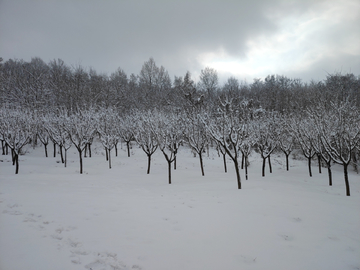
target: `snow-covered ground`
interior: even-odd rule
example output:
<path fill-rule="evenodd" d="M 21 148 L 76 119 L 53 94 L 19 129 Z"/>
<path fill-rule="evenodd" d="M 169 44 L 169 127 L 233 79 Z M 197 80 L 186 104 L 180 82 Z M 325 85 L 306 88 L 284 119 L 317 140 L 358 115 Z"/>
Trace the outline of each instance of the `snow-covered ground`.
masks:
<path fill-rule="evenodd" d="M 129 159 L 123 149 L 117 157 L 112 156 L 113 168 L 109 169 L 101 148 L 93 149 L 93 157 L 84 159 L 84 175 L 79 175 L 79 164 L 74 147 L 69 150 L 68 167 L 64 168 L 57 157 L 44 158 L 43 148 L 28 148 L 28 153 L 20 158 L 20 173 L 16 176 L 9 156 L 0 156 L 0 270 L 7 270 L 137 269 L 150 270 L 173 270 L 284 269 L 335 269 L 360 269 L 360 176 L 350 171 L 351 197 L 346 197 L 341 167 L 334 167 L 333 187 L 328 186 L 326 169 L 319 175 L 314 163 L 312 179 L 308 175 L 306 161 L 291 160 L 290 172 L 285 172 L 284 159 L 281 155 L 273 158 L 273 173 L 261 178 L 261 163 L 257 154 L 252 155 L 248 182 L 242 177 L 242 190 L 238 190 L 232 162 L 228 160 L 228 173 L 224 173 L 222 160 L 213 150 L 205 160 L 205 177 L 201 176 L 198 159 L 184 146 L 178 153 L 177 170 L 173 172 L 172 185 L 168 184 L 166 162 L 160 151 L 154 154 L 150 176 L 146 174 L 147 159 L 145 154 L 135 146 Z"/>

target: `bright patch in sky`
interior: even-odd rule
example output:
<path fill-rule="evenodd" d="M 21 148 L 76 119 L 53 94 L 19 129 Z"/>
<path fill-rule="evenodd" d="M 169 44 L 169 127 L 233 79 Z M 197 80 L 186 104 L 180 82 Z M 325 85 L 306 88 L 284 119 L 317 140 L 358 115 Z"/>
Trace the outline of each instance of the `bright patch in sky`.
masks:
<path fill-rule="evenodd" d="M 271 35 L 264 35 L 253 37 L 247 41 L 247 51 L 245 57 L 229 55 L 223 47 L 216 52 L 209 52 L 201 54 L 198 58 L 199 62 L 204 66 L 209 66 L 215 69 L 220 73 L 230 74 L 233 76 L 243 78 L 250 78 L 258 77 L 263 78 L 270 74 L 294 74 L 303 72 L 310 69 L 322 61 L 326 61 L 337 60 L 342 54 L 355 56 L 360 54 L 360 37 L 358 33 L 342 33 L 340 30 L 335 36 L 332 31 L 340 29 L 340 24 L 348 23 L 349 24 L 360 15 L 359 3 L 351 2 L 332 2 L 331 5 L 326 3 L 321 5 L 323 12 L 321 13 L 310 10 L 308 12 L 297 17 L 291 16 L 283 18 L 278 18 L 278 31 Z M 334 70 L 324 70 L 324 72 L 334 72 Z M 345 72 L 350 72 L 350 70 L 345 70 Z"/>

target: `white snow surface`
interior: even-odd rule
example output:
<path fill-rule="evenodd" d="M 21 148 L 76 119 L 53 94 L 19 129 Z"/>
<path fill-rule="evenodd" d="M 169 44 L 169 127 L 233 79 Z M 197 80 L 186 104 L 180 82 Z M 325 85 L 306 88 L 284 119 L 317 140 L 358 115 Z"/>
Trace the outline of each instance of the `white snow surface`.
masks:
<path fill-rule="evenodd" d="M 168 184 L 166 160 L 159 150 L 153 155 L 151 173 L 146 175 L 147 157 L 141 149 L 133 147 L 131 158 L 127 157 L 124 146 L 116 158 L 112 150 L 112 169 L 109 168 L 99 143 L 93 150 L 93 158 L 84 158 L 84 174 L 79 175 L 79 163 L 76 150 L 72 146 L 68 153 L 68 167 L 64 168 L 57 157 L 44 157 L 43 148 L 28 148 L 26 155 L 20 156 L 20 172 L 16 176 L 9 156 L 0 156 L 0 270 L 72 270 L 78 269 L 107 270 L 120 269 L 169 270 L 288 269 L 328 269 L 360 269 L 360 176 L 351 170 L 349 174 L 350 179 L 351 197 L 346 197 L 342 166 L 333 167 L 333 186 L 329 187 L 326 167 L 320 175 L 314 161 L 312 179 L 308 175 L 306 161 L 292 159 L 289 173 L 285 169 L 285 157 L 280 154 L 273 156 L 273 173 L 266 172 L 266 177 L 261 177 L 261 161 L 256 153 L 251 154 L 248 182 L 242 169 L 242 189 L 238 191 L 233 163 L 228 159 L 228 173 L 224 172 L 222 160 L 213 149 L 209 156 L 204 155 L 205 177 L 201 176 L 199 161 L 186 147 L 180 148 L 177 161 L 177 170 L 172 172 L 172 185 Z M 53 150 L 49 147 L 49 156 Z"/>

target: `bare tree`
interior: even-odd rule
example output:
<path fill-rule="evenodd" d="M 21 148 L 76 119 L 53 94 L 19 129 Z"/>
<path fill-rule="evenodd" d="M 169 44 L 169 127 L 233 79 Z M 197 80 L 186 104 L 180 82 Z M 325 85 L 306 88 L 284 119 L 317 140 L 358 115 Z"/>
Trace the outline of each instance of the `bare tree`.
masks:
<path fill-rule="evenodd" d="M 201 90 L 207 93 L 209 99 L 213 99 L 214 95 L 217 90 L 218 86 L 218 78 L 217 71 L 214 69 L 209 67 L 205 67 L 205 69 L 201 70 L 200 79 L 199 85 Z"/>
<path fill-rule="evenodd" d="M 167 97 L 171 88 L 171 81 L 168 73 L 163 66 L 160 67 L 156 66 L 154 59 L 150 58 L 149 60 L 144 63 L 140 72 L 139 77 L 139 87 L 142 91 L 141 100 L 144 104 L 143 104 L 147 110 L 154 107 L 162 106 L 166 105 L 168 101 Z"/>
<path fill-rule="evenodd" d="M 112 105 L 116 107 L 124 110 L 128 110 L 133 103 L 132 97 L 133 98 L 135 93 L 130 92 L 128 87 L 129 83 L 125 71 L 119 68 L 110 75 L 109 82 L 110 85 L 107 92 L 103 92 L 103 104 L 104 102 L 106 107 Z"/>
<path fill-rule="evenodd" d="M 64 107 L 71 111 L 72 108 L 76 108 L 76 103 L 75 105 L 77 99 L 75 95 L 76 93 L 72 91 L 73 87 L 72 80 L 72 72 L 70 68 L 65 64 L 63 60 L 59 59 L 55 60 L 55 59 L 49 62 L 49 86 L 53 94 L 54 98 L 54 104 L 57 108 Z"/>

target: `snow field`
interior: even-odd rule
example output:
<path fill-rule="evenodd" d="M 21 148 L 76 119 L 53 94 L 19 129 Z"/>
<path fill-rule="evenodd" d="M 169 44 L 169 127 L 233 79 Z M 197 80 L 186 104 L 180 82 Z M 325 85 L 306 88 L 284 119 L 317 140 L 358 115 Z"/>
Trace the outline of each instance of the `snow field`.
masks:
<path fill-rule="evenodd" d="M 351 197 L 345 196 L 345 187 L 341 167 L 333 167 L 333 186 L 329 188 L 326 169 L 319 175 L 314 162 L 312 179 L 308 175 L 306 161 L 291 160 L 290 172 L 285 171 L 285 157 L 273 155 L 273 173 L 269 174 L 267 169 L 265 178 L 261 177 L 261 161 L 255 152 L 250 158 L 249 179 L 247 182 L 242 171 L 242 190 L 238 190 L 232 161 L 228 160 L 228 173 L 224 173 L 222 160 L 213 149 L 208 157 L 204 154 L 205 176 L 201 176 L 199 162 L 185 146 L 179 149 L 176 171 L 172 170 L 172 184 L 168 185 L 166 161 L 159 150 L 153 155 L 151 173 L 147 176 L 147 156 L 134 145 L 130 159 L 123 148 L 115 158 L 112 150 L 112 169 L 108 169 L 103 150 L 99 146 L 93 149 L 93 158 L 84 158 L 84 174 L 80 175 L 76 148 L 69 148 L 67 169 L 59 162 L 60 157 L 44 157 L 43 148 L 28 148 L 28 153 L 20 158 L 20 172 L 16 176 L 9 156 L 0 156 L 0 240 L 0 270 L 79 269 L 107 269 L 179 270 L 204 269 L 360 269 L 360 176 L 351 171 L 350 176 Z"/>

